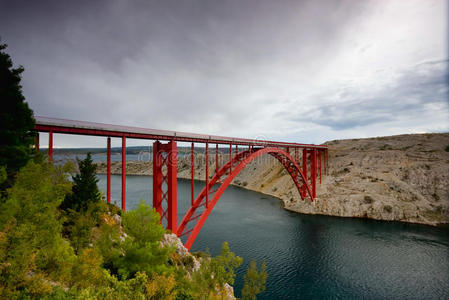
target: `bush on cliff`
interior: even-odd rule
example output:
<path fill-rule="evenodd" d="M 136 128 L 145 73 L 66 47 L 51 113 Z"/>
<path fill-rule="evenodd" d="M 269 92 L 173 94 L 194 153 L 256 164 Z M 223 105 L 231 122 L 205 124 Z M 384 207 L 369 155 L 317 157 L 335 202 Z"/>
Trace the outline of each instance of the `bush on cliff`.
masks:
<path fill-rule="evenodd" d="M 160 224 L 160 215 L 142 201 L 141 200 L 136 210 L 124 213 L 122 218 L 123 228 L 127 235 L 121 246 L 124 255 L 115 258 L 112 262 L 113 269 L 117 271 L 117 275 L 122 279 L 127 279 L 133 277 L 138 271 L 143 271 L 149 274 L 170 274 L 173 270 L 169 265 L 169 255 L 175 250 L 168 247 L 161 247 L 160 242 L 166 230 Z"/>

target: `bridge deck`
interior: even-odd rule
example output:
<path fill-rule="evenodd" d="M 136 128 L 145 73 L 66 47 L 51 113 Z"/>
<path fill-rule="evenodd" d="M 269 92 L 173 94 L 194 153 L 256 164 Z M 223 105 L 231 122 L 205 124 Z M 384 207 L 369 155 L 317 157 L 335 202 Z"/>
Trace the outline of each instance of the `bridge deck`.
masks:
<path fill-rule="evenodd" d="M 277 147 L 306 148 L 319 148 L 324 149 L 328 147 L 324 145 L 319 145 L 295 143 L 270 141 L 259 139 L 252 139 L 200 134 L 184 132 L 163 130 L 151 129 L 135 127 L 80 121 L 35 116 L 36 123 L 35 130 L 42 132 L 48 132 L 70 134 L 132 138 L 139 139 L 164 140 L 172 140 L 182 142 L 191 142 L 242 145 L 272 146 Z"/>
<path fill-rule="evenodd" d="M 185 246 L 189 249 L 214 206 L 220 196 L 236 175 L 251 161 L 263 154 L 270 154 L 277 158 L 286 169 L 292 178 L 296 186 L 300 197 L 305 200 L 307 190 L 312 202 L 316 196 L 316 181 L 318 173 L 321 182 L 321 157 L 324 157 L 324 172 L 327 173 L 327 146 L 240 138 L 151 129 L 53 118 L 43 117 L 36 117 L 35 130 L 39 132 L 48 132 L 48 153 L 49 161 L 53 162 L 53 133 L 99 136 L 107 137 L 107 185 L 106 192 L 107 202 L 111 203 L 111 137 L 121 138 L 122 142 L 121 158 L 121 208 L 126 211 L 126 142 L 127 138 L 154 140 L 153 147 L 153 206 L 162 218 L 167 220 L 167 229 L 178 235 L 182 235 L 188 221 L 199 219 L 191 230 Z M 184 217 L 179 227 L 177 221 L 177 142 L 191 142 L 191 207 Z M 194 143 L 205 143 L 205 186 L 195 199 L 195 171 L 195 158 Z M 219 167 L 218 154 L 218 144 L 229 144 L 229 162 Z M 216 144 L 215 161 L 215 174 L 210 180 L 209 175 L 209 143 Z M 204 205 L 205 209 L 198 217 L 195 213 L 196 208 Z M 222 183 L 216 190 L 212 190 L 215 183 L 224 176 Z M 39 151 L 39 133 L 36 137 L 36 150 Z M 238 148 L 236 145 L 249 146 L 243 150 Z M 302 151 L 302 166 L 299 165 L 299 157 Z M 169 143 L 160 143 L 161 139 Z M 166 203 L 166 210 L 161 204 Z"/>

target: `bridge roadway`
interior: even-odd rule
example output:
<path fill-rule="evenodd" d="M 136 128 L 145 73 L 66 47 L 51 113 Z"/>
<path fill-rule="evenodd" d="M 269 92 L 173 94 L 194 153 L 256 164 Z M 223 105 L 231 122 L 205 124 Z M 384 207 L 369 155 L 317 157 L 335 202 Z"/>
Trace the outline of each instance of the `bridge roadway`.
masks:
<path fill-rule="evenodd" d="M 39 151 L 39 132 L 47 132 L 49 136 L 48 153 L 49 161 L 53 161 L 53 133 L 98 136 L 107 137 L 107 201 L 111 202 L 111 137 L 122 138 L 122 186 L 121 201 L 122 209 L 126 211 L 126 138 L 137 139 L 153 140 L 153 206 L 161 216 L 161 220 L 166 220 L 166 227 L 179 236 L 187 236 L 186 247 L 189 249 L 207 218 L 221 195 L 234 178 L 246 165 L 259 156 L 265 154 L 272 155 L 285 167 L 297 187 L 299 196 L 304 201 L 307 197 L 313 202 L 316 196 L 316 185 L 318 176 L 321 184 L 322 167 L 327 174 L 328 149 L 326 145 L 319 145 L 263 140 L 200 134 L 184 132 L 162 130 L 62 119 L 36 116 L 35 128 L 37 135 L 36 147 Z M 191 142 L 191 207 L 178 226 L 177 218 L 177 142 Z M 202 191 L 196 196 L 194 189 L 194 149 L 195 143 L 205 144 L 206 168 L 205 180 L 206 184 Z M 219 167 L 218 160 L 218 150 L 220 144 L 229 146 L 229 162 Z M 212 177 L 209 176 L 209 144 L 215 144 L 215 171 Z M 169 141 L 163 144 L 159 141 Z M 247 148 L 242 150 L 242 146 Z"/>

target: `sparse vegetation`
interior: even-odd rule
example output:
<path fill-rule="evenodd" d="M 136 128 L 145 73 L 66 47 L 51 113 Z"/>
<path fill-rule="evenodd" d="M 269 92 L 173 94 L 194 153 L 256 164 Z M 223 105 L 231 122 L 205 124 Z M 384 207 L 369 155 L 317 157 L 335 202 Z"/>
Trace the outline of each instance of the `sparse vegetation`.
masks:
<path fill-rule="evenodd" d="M 343 173 L 347 173 L 351 171 L 347 168 L 344 168 L 343 171 Z"/>
<path fill-rule="evenodd" d="M 440 205 L 436 207 L 435 211 L 439 214 L 443 214 L 444 212 L 443 206 Z"/>
<path fill-rule="evenodd" d="M 405 169 L 402 177 L 402 180 L 406 181 L 409 180 L 410 176 L 410 173 L 408 169 Z"/>
<path fill-rule="evenodd" d="M 393 150 L 392 146 L 388 144 L 385 144 L 378 149 L 382 150 Z"/>
<path fill-rule="evenodd" d="M 432 196 L 433 197 L 435 201 L 439 201 L 440 199 L 440 198 L 437 193 L 433 193 Z"/>
<path fill-rule="evenodd" d="M 389 205 L 385 205 L 383 208 L 384 211 L 388 213 L 391 213 L 392 211 L 392 207 Z"/>
<path fill-rule="evenodd" d="M 366 204 L 370 204 L 374 202 L 374 200 L 371 196 L 367 195 L 365 196 L 364 197 L 364 203 Z"/>
<path fill-rule="evenodd" d="M 375 177 L 370 177 L 370 181 L 373 182 L 378 182 L 379 179 Z"/>

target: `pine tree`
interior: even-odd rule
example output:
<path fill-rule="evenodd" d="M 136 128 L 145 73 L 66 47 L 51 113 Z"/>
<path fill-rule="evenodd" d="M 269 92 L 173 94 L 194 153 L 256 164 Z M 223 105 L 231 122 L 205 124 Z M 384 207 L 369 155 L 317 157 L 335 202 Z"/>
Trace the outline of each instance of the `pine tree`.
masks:
<path fill-rule="evenodd" d="M 20 168 L 24 167 L 33 151 L 32 146 L 35 142 L 34 123 L 33 112 L 28 106 L 22 93 L 22 88 L 20 84 L 21 78 L 21 73 L 25 70 L 21 66 L 14 69 L 10 56 L 3 51 L 8 46 L 5 44 L 0 44 L 0 144 L 0 166 L 6 167 L 7 176 L 7 180 L 0 184 L 0 191 L 3 192 L 13 184 L 15 176 Z"/>
<path fill-rule="evenodd" d="M 78 160 L 79 169 L 79 173 L 72 177 L 73 181 L 72 194 L 66 196 L 62 204 L 61 203 L 61 208 L 65 210 L 72 209 L 78 212 L 84 212 L 88 210 L 89 204 L 97 202 L 101 200 L 101 195 L 97 186 L 98 180 L 96 176 L 96 165 L 93 164 L 90 153 L 89 152 L 84 160 Z"/>

